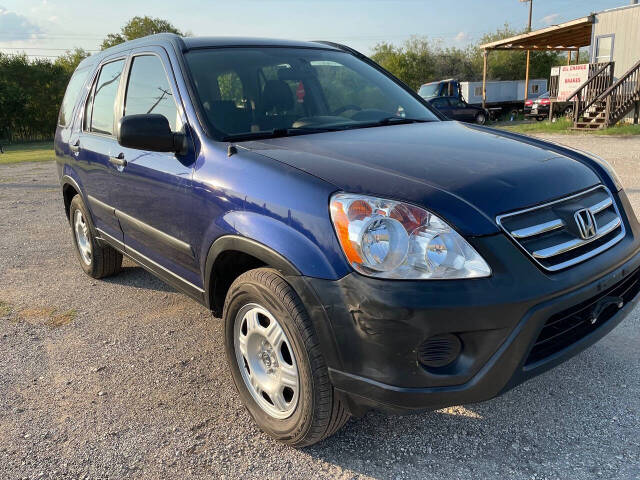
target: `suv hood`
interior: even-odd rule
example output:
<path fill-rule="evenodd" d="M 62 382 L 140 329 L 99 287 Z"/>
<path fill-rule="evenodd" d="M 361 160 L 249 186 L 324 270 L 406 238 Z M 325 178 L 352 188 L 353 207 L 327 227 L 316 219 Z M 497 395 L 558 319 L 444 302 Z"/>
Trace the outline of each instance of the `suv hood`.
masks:
<path fill-rule="evenodd" d="M 463 233 L 480 235 L 497 232 L 496 215 L 562 197 L 600 183 L 598 176 L 585 163 L 562 154 L 569 152 L 561 147 L 531 139 L 517 139 L 509 134 L 450 121 L 367 128 L 243 142 L 242 147 L 287 164 L 329 182 L 339 190 L 402 200 L 421 205 L 440 215 Z M 468 214 L 471 208 L 481 215 Z"/>

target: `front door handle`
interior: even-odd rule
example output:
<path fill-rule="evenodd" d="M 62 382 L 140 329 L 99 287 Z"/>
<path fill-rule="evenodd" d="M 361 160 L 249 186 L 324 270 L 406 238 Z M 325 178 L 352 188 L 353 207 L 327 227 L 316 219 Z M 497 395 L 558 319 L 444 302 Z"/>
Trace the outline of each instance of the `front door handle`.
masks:
<path fill-rule="evenodd" d="M 79 139 L 74 142 L 74 143 L 70 145 L 70 150 L 74 153 L 78 153 L 80 149 L 80 141 Z"/>
<path fill-rule="evenodd" d="M 124 167 L 128 164 L 125 158 L 123 153 L 120 153 L 119 155 L 115 157 L 111 156 L 108 161 L 115 166 L 120 167 Z"/>

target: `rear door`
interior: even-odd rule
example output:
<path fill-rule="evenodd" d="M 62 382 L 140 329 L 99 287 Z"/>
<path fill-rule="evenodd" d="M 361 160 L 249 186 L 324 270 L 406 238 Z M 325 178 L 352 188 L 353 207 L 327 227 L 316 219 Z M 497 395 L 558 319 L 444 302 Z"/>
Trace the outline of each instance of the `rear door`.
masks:
<path fill-rule="evenodd" d="M 186 155 L 179 155 L 169 152 L 155 152 L 117 146 L 114 153 L 127 163 L 116 170 L 116 187 L 112 201 L 124 235 L 125 250 L 145 257 L 154 263 L 197 286 L 201 284 L 201 277 L 192 246 L 192 177 L 194 154 L 192 146 Z M 173 132 L 186 132 L 186 120 L 169 60 L 161 47 L 146 47 L 133 51 L 125 75 L 123 93 L 123 114 L 161 114 L 166 117 Z"/>
<path fill-rule="evenodd" d="M 122 242 L 122 232 L 115 214 L 112 198 L 116 168 L 110 159 L 117 155 L 118 145 L 114 135 L 117 102 L 120 92 L 122 75 L 125 64 L 125 56 L 104 61 L 98 69 L 84 107 L 81 130 L 76 138 L 71 139 L 71 148 L 78 159 L 78 174 L 87 196 L 94 224 L 100 232 Z"/>

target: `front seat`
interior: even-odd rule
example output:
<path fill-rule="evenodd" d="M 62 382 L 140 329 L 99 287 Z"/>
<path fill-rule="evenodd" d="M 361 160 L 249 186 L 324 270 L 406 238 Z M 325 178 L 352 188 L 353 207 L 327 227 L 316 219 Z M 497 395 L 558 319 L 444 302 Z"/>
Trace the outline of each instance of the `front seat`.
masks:
<path fill-rule="evenodd" d="M 292 91 L 288 84 L 282 80 L 268 80 L 263 87 L 261 103 L 262 116 L 260 124 L 262 130 L 268 130 L 276 128 L 290 128 L 296 117 L 294 110 L 295 104 Z"/>

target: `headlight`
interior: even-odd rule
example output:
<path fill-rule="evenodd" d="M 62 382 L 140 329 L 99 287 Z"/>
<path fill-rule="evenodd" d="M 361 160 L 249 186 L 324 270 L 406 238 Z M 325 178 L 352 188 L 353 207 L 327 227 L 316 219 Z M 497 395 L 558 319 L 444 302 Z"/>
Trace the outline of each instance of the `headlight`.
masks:
<path fill-rule="evenodd" d="M 428 211 L 418 207 L 400 202 L 361 195 L 340 193 L 332 196 L 330 202 L 331 218 L 342 249 L 352 267 L 358 272 L 372 277 L 400 279 L 444 279 L 485 277 L 491 274 L 489 266 L 470 244 L 440 218 Z"/>

